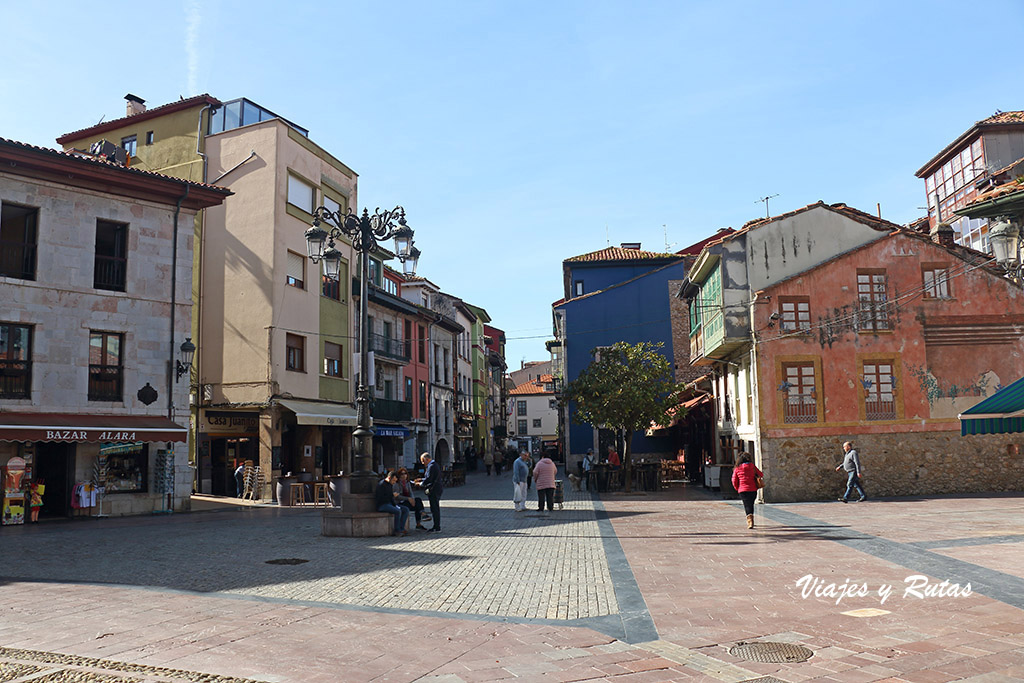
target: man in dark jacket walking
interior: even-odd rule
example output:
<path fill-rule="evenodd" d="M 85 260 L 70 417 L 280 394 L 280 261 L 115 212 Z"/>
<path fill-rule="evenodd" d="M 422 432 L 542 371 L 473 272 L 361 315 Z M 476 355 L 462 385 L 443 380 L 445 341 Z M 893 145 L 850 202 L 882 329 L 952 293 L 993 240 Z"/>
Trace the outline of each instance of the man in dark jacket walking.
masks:
<path fill-rule="evenodd" d="M 439 503 L 443 490 L 440 467 L 426 451 L 419 457 L 425 469 L 424 477 L 415 483 L 426 491 L 429 503 L 433 525 L 427 532 L 441 532 L 441 519 Z"/>

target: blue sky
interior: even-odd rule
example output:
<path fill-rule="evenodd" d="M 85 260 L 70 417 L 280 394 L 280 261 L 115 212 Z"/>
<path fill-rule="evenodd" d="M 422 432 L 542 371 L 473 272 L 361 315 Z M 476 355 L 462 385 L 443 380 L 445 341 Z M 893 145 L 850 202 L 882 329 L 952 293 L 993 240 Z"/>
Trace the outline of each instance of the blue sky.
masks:
<path fill-rule="evenodd" d="M 976 121 L 1000 110 L 1024 109 L 1020 70 L 1011 66 L 1024 22 L 1024 2 L 987 2 L 980 23 L 963 2 L 533 2 L 242 2 L 185 0 L 176 2 L 28 3 L 0 0 L 7 58 L 0 79 L 0 136 L 54 148 L 57 135 L 125 114 L 123 96 L 131 91 L 153 106 L 204 92 L 225 100 L 245 96 L 309 129 L 310 137 L 360 173 L 359 202 L 367 207 L 404 205 L 423 255 L 419 272 L 450 292 L 486 309 L 508 336 L 508 366 L 547 357 L 542 341 L 550 335 L 550 303 L 561 297 L 561 260 L 628 240 L 655 251 L 683 248 L 725 226 L 737 227 L 765 212 L 758 198 L 772 194 L 773 215 L 821 200 L 845 203 L 903 224 L 923 214 L 924 191 L 913 172 Z"/>

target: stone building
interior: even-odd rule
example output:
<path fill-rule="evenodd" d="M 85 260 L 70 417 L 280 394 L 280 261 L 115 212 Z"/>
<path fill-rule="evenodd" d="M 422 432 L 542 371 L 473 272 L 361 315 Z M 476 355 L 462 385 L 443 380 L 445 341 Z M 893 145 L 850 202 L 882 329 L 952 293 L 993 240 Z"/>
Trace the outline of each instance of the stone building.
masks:
<path fill-rule="evenodd" d="M 709 245 L 693 269 L 688 294 L 702 307 L 691 332 L 695 361 L 713 370 L 719 441 L 717 459 L 725 477 L 739 451 L 750 451 L 766 476 L 765 501 L 829 500 L 844 491 L 845 478 L 833 470 L 841 460 L 842 442 L 853 441 L 862 455 L 868 496 L 1011 490 L 1024 486 L 1024 464 L 1012 439 L 987 437 L 968 443 L 960 438 L 957 414 L 1024 374 L 1019 338 L 1024 328 L 1024 292 L 1005 279 L 984 254 L 953 244 L 950 232 L 936 232 L 934 240 L 840 205 L 812 207 L 751 225 L 719 245 Z"/>
<path fill-rule="evenodd" d="M 50 150 L 0 139 L 0 336 L 0 466 L 17 456 L 26 459 L 32 478 L 45 480 L 42 515 L 70 515 L 73 488 L 80 481 L 101 486 L 104 494 L 87 513 L 122 515 L 187 509 L 193 483 L 186 444 L 189 415 L 189 385 L 181 351 L 192 326 L 192 223 L 196 211 L 219 205 L 231 193 L 224 189 L 137 169 L 85 155 Z"/>

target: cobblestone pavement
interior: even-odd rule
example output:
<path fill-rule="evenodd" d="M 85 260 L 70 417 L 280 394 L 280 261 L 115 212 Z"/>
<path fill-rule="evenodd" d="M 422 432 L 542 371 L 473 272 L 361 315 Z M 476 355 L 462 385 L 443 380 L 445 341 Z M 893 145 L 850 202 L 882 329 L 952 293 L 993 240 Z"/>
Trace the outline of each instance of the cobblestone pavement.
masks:
<path fill-rule="evenodd" d="M 497 680 L 638 683 L 650 681 L 1004 682 L 1024 680 L 1024 496 L 988 496 L 757 506 L 757 529 L 748 531 L 737 503 L 686 488 L 599 500 L 569 491 L 565 511 L 512 513 L 509 480 L 476 474 L 465 487 L 445 491 L 443 534 L 381 539 L 327 539 L 319 536 L 319 512 L 258 506 L 163 517 L 74 521 L 0 529 L 0 681 L 159 681 L 260 682 L 417 681 L 456 683 Z M 904 594 L 905 578 L 920 573 L 935 587 L 943 580 L 973 584 L 971 595 L 914 597 Z M 810 648 L 807 661 L 754 661 L 738 645 Z M 802 595 L 798 581 L 808 575 L 820 580 L 821 591 Z M 860 583 L 871 590 L 836 599 L 835 590 Z M 895 592 L 883 603 L 876 590 L 890 584 Z M 273 559 L 309 560 L 299 564 L 266 564 Z"/>
<path fill-rule="evenodd" d="M 447 490 L 441 512 L 446 533 L 435 535 L 413 529 L 407 537 L 361 539 L 321 537 L 319 509 L 280 509 L 276 507 L 253 507 L 164 518 L 75 522 L 43 527 L 20 538 L 26 551 L 6 560 L 0 573 L 10 577 L 156 587 L 199 592 L 384 609 L 538 619 L 575 620 L 616 614 L 618 607 L 594 503 L 589 494 L 569 491 L 561 511 L 513 513 L 511 502 L 498 496 L 511 486 L 508 477 L 474 478 L 475 485 Z M 277 559 L 305 560 L 295 564 L 266 564 Z"/>

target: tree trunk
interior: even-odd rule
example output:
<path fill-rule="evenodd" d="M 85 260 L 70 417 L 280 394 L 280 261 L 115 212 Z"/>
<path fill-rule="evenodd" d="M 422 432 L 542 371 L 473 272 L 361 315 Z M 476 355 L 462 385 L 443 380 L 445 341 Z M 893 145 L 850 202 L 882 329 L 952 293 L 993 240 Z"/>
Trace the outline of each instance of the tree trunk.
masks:
<path fill-rule="evenodd" d="M 624 438 L 622 462 L 624 482 L 623 483 L 625 493 L 631 493 L 632 483 L 631 446 L 633 430 L 623 430 Z"/>

